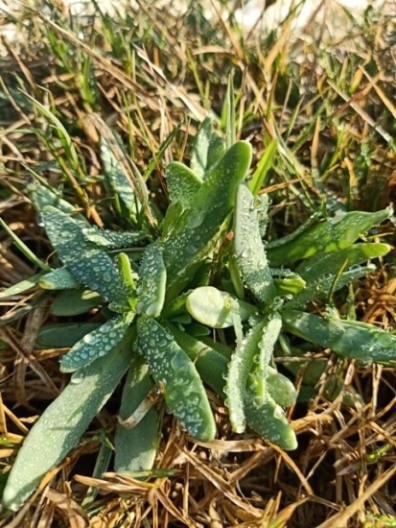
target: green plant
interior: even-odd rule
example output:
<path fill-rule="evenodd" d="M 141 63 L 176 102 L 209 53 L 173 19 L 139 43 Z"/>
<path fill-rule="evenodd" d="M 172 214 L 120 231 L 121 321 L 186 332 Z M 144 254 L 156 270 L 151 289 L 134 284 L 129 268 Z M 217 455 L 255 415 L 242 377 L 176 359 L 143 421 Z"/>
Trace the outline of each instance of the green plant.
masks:
<path fill-rule="evenodd" d="M 134 229 L 126 232 L 94 228 L 77 210 L 45 185 L 34 183 L 29 193 L 62 266 L 52 269 L 45 265 L 35 277 L 0 294 L 4 297 L 36 286 L 57 292 L 57 315 L 78 313 L 96 306 L 102 310 L 103 324 L 74 328 L 75 344 L 61 360 L 61 371 L 73 373 L 69 384 L 33 427 L 18 454 L 7 481 L 2 502 L 16 511 L 39 483 L 45 473 L 61 461 L 78 442 L 84 431 L 127 373 L 115 435 L 115 470 L 132 473 L 152 470 L 161 432 L 160 413 L 149 402 L 154 389 L 161 393 L 167 408 L 193 437 L 209 442 L 216 436 L 216 425 L 204 383 L 226 400 L 233 432 L 242 433 L 247 426 L 285 450 L 296 449 L 296 435 L 282 408 L 294 405 L 298 394 L 291 379 L 276 368 L 275 356 L 290 354 L 290 335 L 329 348 L 340 355 L 365 361 L 389 363 L 396 359 L 396 336 L 364 324 L 341 319 L 334 310 L 323 317 L 305 311 L 311 302 L 331 302 L 333 294 L 354 279 L 365 275 L 373 268 L 362 263 L 387 254 L 390 246 L 375 242 L 357 242 L 365 233 L 392 215 L 389 209 L 373 213 L 353 212 L 309 222 L 295 233 L 264 246 L 263 239 L 268 221 L 268 199 L 258 194 L 260 173 L 247 184 L 252 149 L 246 141 L 234 141 L 230 133 L 227 147 L 213 131 L 208 120 L 203 123 L 193 148 L 191 169 L 178 161 L 166 167 L 170 204 L 163 218 L 153 205 L 143 179 L 137 175 L 133 186 L 129 186 L 106 141 L 101 141 L 104 164 L 111 168 L 106 182 Z M 54 339 L 45 329 L 38 339 Z M 284 365 L 293 374 L 293 362 Z M 28 250 L 17 240 L 21 251 Z"/>

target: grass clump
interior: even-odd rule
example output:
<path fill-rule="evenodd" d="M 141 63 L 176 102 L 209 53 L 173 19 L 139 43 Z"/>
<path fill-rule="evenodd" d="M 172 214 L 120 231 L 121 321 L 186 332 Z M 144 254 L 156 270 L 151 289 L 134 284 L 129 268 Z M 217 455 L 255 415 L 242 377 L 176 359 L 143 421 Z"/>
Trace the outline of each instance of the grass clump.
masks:
<path fill-rule="evenodd" d="M 392 274 L 392 178 L 394 151 L 390 76 L 381 59 L 393 42 L 386 19 L 381 20 L 381 40 L 368 24 L 358 28 L 360 44 L 336 54 L 325 40 L 297 40 L 292 52 L 286 46 L 289 24 L 282 25 L 279 36 L 242 33 L 224 5 L 222 22 L 206 19 L 200 6 L 189 6 L 182 19 L 154 7 L 108 16 L 96 6 L 96 17 L 68 19 L 59 6 L 43 12 L 28 10 L 23 24 L 30 43 L 20 40 L 18 54 L 9 46 L 1 88 L 3 112 L 1 210 L 3 220 L 1 348 L 4 382 L 1 409 L 3 503 L 17 513 L 3 512 L 4 522 L 16 526 L 38 517 L 48 525 L 67 522 L 71 511 L 80 524 L 202 526 L 215 522 L 241 526 L 362 525 L 392 516 L 393 437 L 395 336 L 392 332 L 394 281 Z"/>

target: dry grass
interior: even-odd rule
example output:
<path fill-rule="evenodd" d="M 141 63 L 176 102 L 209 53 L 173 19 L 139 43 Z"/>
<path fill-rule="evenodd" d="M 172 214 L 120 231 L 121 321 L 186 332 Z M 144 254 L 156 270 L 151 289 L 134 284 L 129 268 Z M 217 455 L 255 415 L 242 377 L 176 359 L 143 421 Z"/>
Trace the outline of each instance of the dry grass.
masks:
<path fill-rule="evenodd" d="M 323 203 L 374 210 L 393 201 L 396 178 L 394 131 L 395 40 L 391 20 L 372 14 L 374 21 L 354 30 L 361 38 L 350 52 L 348 39 L 334 49 L 317 41 L 297 41 L 289 50 L 290 30 L 286 23 L 278 40 L 253 33 L 245 40 L 229 20 L 206 22 L 198 6 L 176 19 L 162 9 L 142 7 L 115 21 L 104 15 L 93 20 L 68 21 L 65 8 L 57 1 L 51 11 L 26 9 L 19 21 L 22 36 L 18 45 L 8 46 L 0 80 L 0 214 L 7 224 L 42 259 L 51 251 L 24 192 L 34 172 L 65 192 L 98 226 L 115 220 L 100 183 L 99 136 L 108 127 L 120 134 L 138 168 L 147 175 L 160 207 L 164 199 L 163 165 L 171 159 L 185 159 L 189 137 L 210 109 L 220 114 L 229 71 L 236 72 L 238 135 L 252 140 L 258 158 L 273 137 L 280 139 L 282 146 L 266 181 L 273 200 L 271 236 L 291 231 Z M 396 409 L 395 370 L 389 367 L 359 365 L 355 361 L 338 360 L 328 351 L 311 351 L 326 356 L 329 362 L 314 399 L 296 406 L 289 414 L 299 439 L 298 451 L 288 454 L 254 436 L 231 434 L 225 409 L 213 395 L 212 400 L 218 421 L 219 439 L 209 444 L 200 444 L 187 437 L 169 417 L 165 419 L 156 476 L 146 482 L 111 473 L 91 477 L 104 434 L 110 437 L 115 423 L 116 397 L 100 414 L 80 444 L 62 464 L 46 476 L 39 489 L 18 514 L 2 513 L 2 526 L 13 527 L 202 527 L 290 528 L 311 527 L 396 527 Z M 22 439 L 45 407 L 61 391 L 67 380 L 58 370 L 58 358 L 64 350 L 36 350 L 35 341 L 41 325 L 54 321 L 48 295 L 35 291 L 0 302 L 0 374 L 1 378 L 0 421 L 2 482 Z M 374 275 L 354 285 L 355 308 L 362 319 L 390 330 L 394 328 L 396 293 L 393 254 Z M 5 232 L 0 234 L 0 284 L 7 287 L 37 272 L 15 248 Z M 332 402 L 323 394 L 327 375 L 338 373 L 344 389 Z M 345 405 L 343 397 L 351 386 L 362 399 L 355 406 Z M 25 95 L 33 97 L 64 126 L 64 131 Z M 160 147 L 175 128 L 173 140 L 158 157 Z M 392 226 L 386 236 L 391 243 L 396 235 Z"/>

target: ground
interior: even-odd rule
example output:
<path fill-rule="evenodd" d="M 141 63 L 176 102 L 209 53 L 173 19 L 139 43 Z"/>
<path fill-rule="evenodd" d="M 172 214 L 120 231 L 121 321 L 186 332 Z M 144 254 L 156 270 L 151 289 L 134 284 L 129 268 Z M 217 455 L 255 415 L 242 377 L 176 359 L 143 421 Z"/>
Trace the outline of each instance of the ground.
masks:
<path fill-rule="evenodd" d="M 275 239 L 296 230 L 312 213 L 359 210 L 376 211 L 393 203 L 396 176 L 394 87 L 396 79 L 394 21 L 384 10 L 368 9 L 341 36 L 313 23 L 302 36 L 292 32 L 287 22 L 268 34 L 240 27 L 233 16 L 234 7 L 225 2 L 213 4 L 214 15 L 206 18 L 199 5 L 191 4 L 179 17 L 155 4 L 110 16 L 97 11 L 95 18 L 70 19 L 65 3 L 38 3 L 32 8 L 22 8 L 18 19 L 3 14 L 4 28 L 17 27 L 17 37 L 4 33 L 1 62 L 0 211 L 3 221 L 40 259 L 53 263 L 53 252 L 25 190 L 34 177 L 42 178 L 76 205 L 96 226 L 115 226 L 116 215 L 103 186 L 99 138 L 117 131 L 128 156 L 146 177 L 153 199 L 161 211 L 168 203 L 163 168 L 172 160 L 188 160 L 191 140 L 204 116 L 212 115 L 219 130 L 225 132 L 225 118 L 222 111 L 230 73 L 235 82 L 236 137 L 251 141 L 254 153 L 253 168 L 274 139 L 277 145 L 262 191 L 271 199 L 269 237 Z M 312 347 L 305 350 L 312 359 L 325 359 L 326 368 L 311 398 L 287 411 L 300 445 L 296 451 L 286 452 L 249 431 L 239 436 L 231 431 L 227 411 L 221 399 L 208 391 L 220 433 L 212 443 L 197 442 L 186 434 L 169 414 L 165 416 L 156 467 L 161 469 L 148 482 L 113 473 L 111 465 L 98 466 L 98 456 L 112 438 L 120 395 L 117 391 L 70 455 L 46 476 L 36 494 L 16 513 L 1 511 L 2 526 L 101 526 L 320 527 L 396 527 L 395 496 L 395 367 L 339 358 L 332 350 Z M 69 377 L 59 372 L 59 357 L 68 349 L 38 345 L 41 328 L 64 319 L 50 311 L 52 298 L 38 288 L 0 299 L 0 371 L 2 386 L 0 414 L 2 480 L 3 484 L 20 445 L 31 426 L 65 386 Z M 357 280 L 334 300 L 338 310 L 393 333 L 396 301 L 393 251 L 375 263 L 376 270 Z M 1 233 L 0 284 L 4 289 L 35 274 L 38 268 L 3 229 Z M 394 244 L 394 224 L 387 222 L 370 236 Z M 71 323 L 85 322 L 95 317 L 94 312 L 66 318 Z M 342 392 L 326 391 L 328 378 L 337 379 Z M 297 387 L 303 378 L 299 375 L 293 380 Z M 172 142 L 163 144 L 174 130 Z"/>

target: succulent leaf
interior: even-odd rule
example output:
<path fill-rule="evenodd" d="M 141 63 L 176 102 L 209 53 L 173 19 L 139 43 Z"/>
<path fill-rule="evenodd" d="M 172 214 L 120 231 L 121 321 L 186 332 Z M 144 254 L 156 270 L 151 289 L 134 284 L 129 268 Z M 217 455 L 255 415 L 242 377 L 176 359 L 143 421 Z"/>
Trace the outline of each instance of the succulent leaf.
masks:
<path fill-rule="evenodd" d="M 130 362 L 131 334 L 123 342 L 107 356 L 99 359 L 78 373 L 78 377 L 73 378 L 69 384 L 55 400 L 50 404 L 30 431 L 21 448 L 10 472 L 3 495 L 3 504 L 8 508 L 14 511 L 18 511 L 25 500 L 31 495 L 43 476 L 60 462 L 78 442 L 80 438 L 98 412 L 102 408 L 117 386 L 127 369 Z"/>
<path fill-rule="evenodd" d="M 396 364 L 396 335 L 382 330 L 366 323 L 339 319 L 331 315 L 325 318 L 315 315 L 295 310 L 285 310 L 282 315 L 286 330 L 310 342 L 315 343 L 322 347 L 331 349 L 336 353 L 342 356 L 368 362 Z"/>
<path fill-rule="evenodd" d="M 153 319 L 141 316 L 138 320 L 138 338 L 137 349 L 147 362 L 154 380 L 162 386 L 166 403 L 169 410 L 182 424 L 191 435 L 208 442 L 214 438 L 216 430 L 213 416 L 207 396 L 200 377 L 193 363 L 185 352 L 179 346 L 171 333 Z"/>
<path fill-rule="evenodd" d="M 46 206 L 42 213 L 42 217 L 49 237 L 60 258 L 77 281 L 102 295 L 106 300 L 113 301 L 116 310 L 129 310 L 128 296 L 121 279 L 110 257 L 93 243 L 87 241 L 83 233 L 83 228 L 72 218 L 50 206 Z"/>
<path fill-rule="evenodd" d="M 65 266 L 60 268 L 57 268 L 43 275 L 39 282 L 40 287 L 44 289 L 55 290 L 65 290 L 79 288 L 80 284 L 68 270 Z"/>
<path fill-rule="evenodd" d="M 272 397 L 267 398 L 265 402 L 261 404 L 257 403 L 253 395 L 246 400 L 245 409 L 246 418 L 250 427 L 257 433 L 273 443 L 286 450 L 295 450 L 297 447 L 297 441 L 295 433 L 289 423 L 281 406 L 274 401 Z"/>
<path fill-rule="evenodd" d="M 246 424 L 246 418 L 244 409 L 244 405 L 246 393 L 246 388 L 248 377 L 254 366 L 254 358 L 258 353 L 260 341 L 265 321 L 260 321 L 249 331 L 237 345 L 229 364 L 225 388 L 227 398 L 226 402 L 229 410 L 230 420 L 234 431 L 238 433 L 244 432 Z"/>
<path fill-rule="evenodd" d="M 163 250 L 160 243 L 154 243 L 146 247 L 140 268 L 140 279 L 138 289 L 138 298 L 137 309 L 138 313 L 153 317 L 158 317 L 162 310 L 164 304 L 166 289 L 166 270 L 163 258 Z"/>
<path fill-rule="evenodd" d="M 117 473 L 126 472 L 130 473 L 151 470 L 154 464 L 159 441 L 159 417 L 155 406 L 150 406 L 138 422 L 132 427 L 126 427 L 120 423 L 117 425 L 114 439 L 115 453 L 114 467 Z M 127 420 L 140 407 L 154 386 L 149 373 L 148 367 L 140 357 L 134 357 L 124 386 L 119 414 L 120 419 Z"/>
<path fill-rule="evenodd" d="M 187 297 L 186 302 L 186 307 L 189 313 L 199 322 L 212 328 L 225 328 L 233 326 L 234 322 L 234 315 L 238 314 L 242 321 L 246 320 L 249 316 L 254 314 L 256 311 L 255 307 L 239 300 L 230 294 L 219 290 L 211 286 L 205 286 L 194 289 Z"/>
<path fill-rule="evenodd" d="M 191 154 L 191 169 L 197 176 L 203 179 L 212 166 L 216 164 L 223 155 L 225 147 L 224 142 L 220 136 L 212 132 L 212 123 L 210 118 L 206 118 L 202 123 L 195 139 Z"/>
<path fill-rule="evenodd" d="M 73 372 L 90 364 L 97 359 L 108 354 L 122 342 L 127 333 L 134 316 L 132 312 L 125 314 L 116 316 L 105 323 L 98 328 L 87 334 L 79 341 L 77 342 L 67 354 L 63 356 L 60 362 L 62 372 Z"/>
<path fill-rule="evenodd" d="M 307 225 L 307 228 L 303 230 L 292 238 L 286 238 L 282 244 L 282 239 L 278 240 L 275 244 L 268 246 L 267 251 L 268 257 L 272 266 L 279 266 L 288 264 L 320 254 L 332 252 L 350 247 L 356 240 L 369 230 L 383 221 L 392 217 L 393 211 L 391 207 L 377 212 L 371 213 L 359 211 L 354 211 L 336 216 L 322 221 L 313 225 Z"/>
<path fill-rule="evenodd" d="M 268 303 L 275 297 L 276 292 L 263 243 L 261 239 L 259 219 L 257 210 L 255 207 L 255 199 L 248 187 L 242 183 L 238 188 L 237 195 L 236 208 L 234 218 L 234 257 L 240 272 L 242 280 L 247 287 L 260 302 Z"/>
<path fill-rule="evenodd" d="M 184 211 L 174 232 L 164 241 L 164 259 L 168 273 L 169 287 L 167 298 L 172 299 L 184 288 L 202 262 L 211 252 L 224 222 L 233 208 L 237 186 L 244 178 L 250 165 L 251 155 L 251 148 L 248 143 L 241 141 L 236 143 L 225 153 L 223 157 L 208 173 L 206 178 L 196 195 L 193 208 Z"/>
<path fill-rule="evenodd" d="M 172 162 L 166 167 L 165 174 L 169 195 L 171 202 L 179 202 L 186 208 L 193 207 L 195 197 L 202 184 L 202 180 L 190 169 L 182 163 L 178 162 Z"/>

